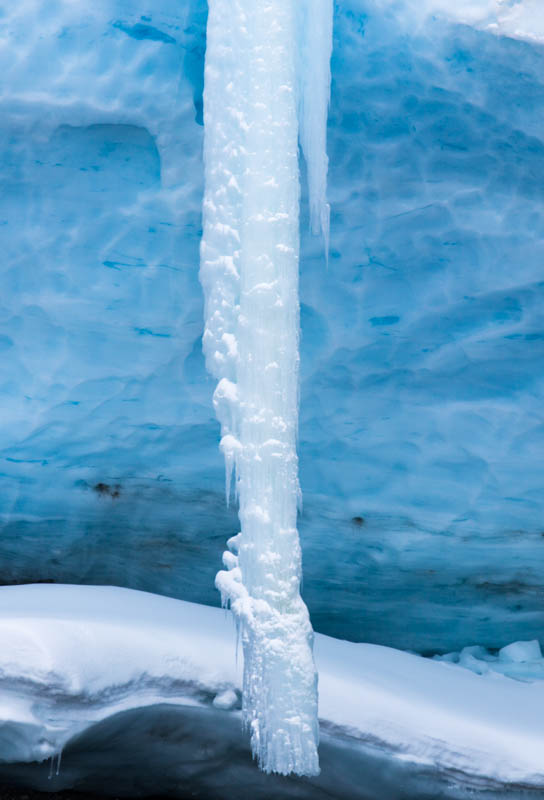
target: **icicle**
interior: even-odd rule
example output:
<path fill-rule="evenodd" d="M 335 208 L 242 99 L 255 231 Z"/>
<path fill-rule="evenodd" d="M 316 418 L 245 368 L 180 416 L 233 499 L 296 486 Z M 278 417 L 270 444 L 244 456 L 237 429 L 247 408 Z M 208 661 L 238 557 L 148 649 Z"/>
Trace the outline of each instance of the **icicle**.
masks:
<path fill-rule="evenodd" d="M 62 756 L 62 749 L 60 749 L 58 753 L 52 755 L 49 760 L 49 767 L 48 780 L 52 780 L 54 776 L 59 776 Z M 56 761 L 56 768 L 55 765 L 55 759 Z"/>
<path fill-rule="evenodd" d="M 312 233 L 323 236 L 325 252 L 327 259 L 329 250 L 330 207 L 326 200 L 328 161 L 326 149 L 327 123 L 331 81 L 330 64 L 332 44 L 333 0 L 299 0 L 298 7 L 299 65 L 298 106 L 301 146 L 306 162 L 310 212 L 310 225 Z"/>
<path fill-rule="evenodd" d="M 299 318 L 298 283 L 299 233 L 298 106 L 301 142 L 308 164 L 313 227 L 322 232 L 328 247 L 328 216 L 325 187 L 327 166 L 325 147 L 327 101 L 330 79 L 328 66 L 332 5 L 328 0 L 315 0 L 318 12 L 316 20 L 306 7 L 306 20 L 312 27 L 304 36 L 304 53 L 299 57 L 300 7 L 314 0 L 209 0 L 204 103 L 205 139 L 205 189 L 200 274 L 205 296 L 205 328 L 203 343 L 208 368 L 219 381 L 213 401 L 221 426 L 221 448 L 225 458 L 227 499 L 233 471 L 242 532 L 229 541 L 223 569 L 215 579 L 224 604 L 230 604 L 239 627 L 244 656 L 243 716 L 250 733 L 253 752 L 263 771 L 309 775 L 318 774 L 317 678 L 312 653 L 313 635 L 306 607 L 300 596 L 301 558 L 296 521 L 300 496 L 296 442 L 298 415 L 298 358 Z"/>

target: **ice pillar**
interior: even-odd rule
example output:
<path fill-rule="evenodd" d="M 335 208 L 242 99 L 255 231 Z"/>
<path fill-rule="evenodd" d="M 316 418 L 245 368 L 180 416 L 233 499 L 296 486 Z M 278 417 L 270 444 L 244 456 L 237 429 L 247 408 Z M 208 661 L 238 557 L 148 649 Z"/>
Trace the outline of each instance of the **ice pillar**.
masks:
<path fill-rule="evenodd" d="M 296 524 L 299 495 L 297 451 L 299 307 L 298 292 L 299 222 L 298 116 L 307 87 L 301 77 L 300 36 L 300 4 L 310 0 L 209 0 L 204 105 L 205 139 L 205 188 L 201 258 L 201 279 L 205 296 L 205 328 L 203 343 L 208 368 L 218 380 L 213 402 L 222 428 L 221 448 L 225 456 L 228 497 L 233 470 L 242 532 L 232 539 L 224 556 L 225 570 L 218 573 L 216 584 L 237 617 L 244 653 L 243 717 L 250 732 L 253 753 L 264 771 L 310 775 L 318 773 L 317 677 L 312 654 L 312 631 L 307 610 L 300 596 L 301 556 Z M 326 156 L 315 143 L 310 146 L 320 165 L 315 169 L 320 220 L 325 196 Z"/>

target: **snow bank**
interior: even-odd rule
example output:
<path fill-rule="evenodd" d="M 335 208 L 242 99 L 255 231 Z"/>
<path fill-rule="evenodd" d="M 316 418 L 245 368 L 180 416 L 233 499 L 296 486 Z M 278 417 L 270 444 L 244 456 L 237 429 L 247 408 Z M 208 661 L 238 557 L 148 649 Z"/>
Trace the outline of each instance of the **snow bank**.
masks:
<path fill-rule="evenodd" d="M 121 588 L 33 585 L 0 588 L 0 762 L 43 760 L 59 752 L 74 735 L 121 710 L 136 709 L 162 702 L 219 709 L 216 713 L 238 714 L 242 671 L 236 657 L 236 637 L 232 619 L 221 610 Z M 521 682 L 490 672 L 482 677 L 448 662 L 440 662 L 379 646 L 352 643 L 316 635 L 315 653 L 320 675 L 320 718 L 323 729 L 357 743 L 378 742 L 398 758 L 496 780 L 544 786 L 544 771 L 542 766 L 544 681 Z"/>

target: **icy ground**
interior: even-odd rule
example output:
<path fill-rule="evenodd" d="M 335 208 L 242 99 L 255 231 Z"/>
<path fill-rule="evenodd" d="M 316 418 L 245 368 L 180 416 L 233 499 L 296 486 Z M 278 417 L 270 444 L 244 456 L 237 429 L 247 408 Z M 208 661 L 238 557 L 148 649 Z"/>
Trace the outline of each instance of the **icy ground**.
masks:
<path fill-rule="evenodd" d="M 239 741 L 241 664 L 236 660 L 235 635 L 231 617 L 220 610 L 121 588 L 32 585 L 0 588 L 0 759 L 4 764 L 0 776 L 15 775 L 39 783 L 45 781 L 51 764 L 23 768 L 22 762 L 44 761 L 66 750 L 66 776 L 61 761 L 58 788 L 76 780 L 77 770 L 70 760 L 70 752 L 105 752 L 126 726 L 133 731 L 160 725 L 161 715 L 171 722 L 186 715 L 178 734 L 179 759 L 213 772 L 227 736 Z M 322 775 L 309 783 L 318 792 L 336 787 L 334 797 L 364 797 L 356 791 L 369 749 L 388 755 L 394 774 L 406 765 L 455 777 L 458 785 L 488 783 L 498 791 L 503 783 L 544 789 L 542 751 L 544 744 L 544 681 L 521 682 L 492 672 L 481 676 L 447 662 L 439 662 L 380 646 L 351 643 L 320 635 L 316 636 L 316 658 L 320 676 L 320 717 L 325 758 Z M 190 749 L 192 723 L 198 732 L 198 754 Z M 338 758 L 348 773 L 338 776 Z"/>

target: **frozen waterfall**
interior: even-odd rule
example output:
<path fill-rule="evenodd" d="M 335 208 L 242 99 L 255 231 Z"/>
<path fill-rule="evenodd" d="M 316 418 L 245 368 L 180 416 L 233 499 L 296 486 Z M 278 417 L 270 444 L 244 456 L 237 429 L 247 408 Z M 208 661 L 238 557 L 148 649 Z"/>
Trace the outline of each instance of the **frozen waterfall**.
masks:
<path fill-rule="evenodd" d="M 213 401 L 222 429 L 221 448 L 226 459 L 227 500 L 234 470 L 242 532 L 231 540 L 216 582 L 225 603 L 230 603 L 239 624 L 244 654 L 243 712 L 251 737 L 252 749 L 263 771 L 311 775 L 318 773 L 317 677 L 312 652 L 313 635 L 308 613 L 300 595 L 301 557 L 296 523 L 299 495 L 297 451 L 299 303 L 298 299 L 299 199 L 298 136 L 307 159 L 313 228 L 328 236 L 328 208 L 325 195 L 326 171 L 325 132 L 330 76 L 329 67 L 332 25 L 332 0 L 234 0 L 210 0 L 205 75 L 205 188 L 201 270 L 206 320 L 203 344 L 209 370 L 219 380 Z"/>

